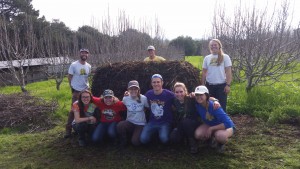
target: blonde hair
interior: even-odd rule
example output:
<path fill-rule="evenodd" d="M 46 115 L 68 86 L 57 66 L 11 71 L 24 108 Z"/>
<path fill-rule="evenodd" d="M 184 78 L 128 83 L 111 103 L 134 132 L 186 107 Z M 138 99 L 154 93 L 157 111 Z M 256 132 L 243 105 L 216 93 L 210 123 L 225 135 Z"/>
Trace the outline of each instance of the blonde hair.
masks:
<path fill-rule="evenodd" d="M 223 62 L 224 58 L 224 53 L 222 49 L 223 46 L 222 45 L 221 41 L 218 39 L 212 39 L 209 43 L 209 50 L 210 48 L 211 41 L 212 43 L 214 41 L 215 42 L 219 45 L 219 49 L 217 63 L 218 66 Z M 211 49 L 210 52 L 212 53 Z"/>
<path fill-rule="evenodd" d="M 186 94 L 187 95 L 188 95 L 188 91 L 184 83 L 180 82 L 176 82 L 173 87 L 174 92 L 175 92 L 175 88 L 178 87 L 182 87 L 184 91 Z"/>

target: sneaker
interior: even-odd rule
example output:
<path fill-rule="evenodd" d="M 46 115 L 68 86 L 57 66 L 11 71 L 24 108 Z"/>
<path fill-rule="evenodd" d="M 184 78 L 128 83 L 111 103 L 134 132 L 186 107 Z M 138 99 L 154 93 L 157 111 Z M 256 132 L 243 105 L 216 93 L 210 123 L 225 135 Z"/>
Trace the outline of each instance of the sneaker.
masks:
<path fill-rule="evenodd" d="M 78 139 L 79 145 L 79 146 L 83 147 L 86 146 L 86 142 L 85 141 L 80 139 L 79 141 Z"/>

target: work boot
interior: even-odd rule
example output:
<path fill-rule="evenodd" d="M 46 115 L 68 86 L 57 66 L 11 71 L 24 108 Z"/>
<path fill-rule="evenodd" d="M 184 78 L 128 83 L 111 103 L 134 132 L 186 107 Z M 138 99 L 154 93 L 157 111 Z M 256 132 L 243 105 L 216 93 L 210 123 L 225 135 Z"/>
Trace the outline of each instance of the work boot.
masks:
<path fill-rule="evenodd" d="M 193 138 L 188 138 L 190 148 L 190 152 L 191 154 L 195 154 L 198 153 L 198 146 L 197 141 Z"/>
<path fill-rule="evenodd" d="M 72 135 L 72 127 L 66 126 L 66 134 L 65 132 L 64 138 L 70 138 Z"/>

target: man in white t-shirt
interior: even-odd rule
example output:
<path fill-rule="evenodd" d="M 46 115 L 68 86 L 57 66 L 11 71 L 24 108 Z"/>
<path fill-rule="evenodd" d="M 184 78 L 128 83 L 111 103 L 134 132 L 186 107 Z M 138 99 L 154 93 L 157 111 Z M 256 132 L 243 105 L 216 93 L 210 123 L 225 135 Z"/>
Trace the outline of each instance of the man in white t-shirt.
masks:
<path fill-rule="evenodd" d="M 87 60 L 89 54 L 89 50 L 82 48 L 84 49 L 80 49 L 80 59 L 76 61 L 73 62 L 70 66 L 68 72 L 68 79 L 72 94 L 72 104 L 78 99 L 80 92 L 89 88 L 88 76 L 91 74 L 91 65 L 85 61 Z M 67 138 L 71 136 L 72 126 L 72 122 L 74 119 L 74 115 L 73 110 L 69 112 L 68 120 L 66 126 L 66 133 L 64 137 Z"/>
<path fill-rule="evenodd" d="M 230 91 L 230 87 L 232 80 L 232 69 L 231 71 L 232 63 L 230 57 L 226 54 L 224 54 L 220 40 L 216 39 L 212 39 L 209 44 L 209 46 L 211 54 L 206 56 L 204 59 L 202 69 L 202 76 L 201 81 L 202 85 L 205 85 L 208 89 L 211 97 L 214 97 L 219 100 L 221 106 L 226 113 L 227 95 L 228 95 Z"/>

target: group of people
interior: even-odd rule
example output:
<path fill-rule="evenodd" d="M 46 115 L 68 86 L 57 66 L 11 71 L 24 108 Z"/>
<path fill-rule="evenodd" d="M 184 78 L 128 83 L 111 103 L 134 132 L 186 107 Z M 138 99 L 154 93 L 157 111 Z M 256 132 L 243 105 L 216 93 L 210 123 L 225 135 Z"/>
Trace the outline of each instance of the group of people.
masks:
<path fill-rule="evenodd" d="M 85 146 L 88 138 L 94 143 L 100 143 L 107 139 L 123 147 L 130 143 L 135 146 L 151 144 L 156 137 L 163 144 L 173 143 L 174 144 L 179 144 L 187 139 L 191 153 L 198 153 L 198 140 L 206 141 L 213 147 L 217 148 L 217 150 L 222 151 L 229 138 L 233 135 L 235 129 L 235 125 L 226 112 L 226 98 L 230 90 L 231 76 L 231 62 L 229 56 L 223 53 L 221 41 L 214 39 L 209 42 L 211 54 L 205 57 L 203 65 L 202 84 L 194 89 L 196 90 L 189 94 L 184 83 L 178 82 L 174 83 L 173 92 L 167 89 L 163 89 L 164 78 L 159 74 L 155 74 L 150 77 L 152 89 L 148 91 L 144 95 L 140 93 L 139 81 L 131 80 L 121 102 L 115 95 L 113 91 L 109 89 L 105 90 L 100 98 L 94 97 L 88 89 L 89 87 L 87 77 L 91 70 L 91 66 L 86 62 L 89 52 L 87 49 L 80 49 L 80 60 L 72 63 L 69 69 L 69 80 L 72 91 L 72 106 L 66 127 L 66 133 L 65 137 L 70 137 L 72 126 L 79 135 L 79 146 Z M 147 49 L 149 54 L 148 61 L 162 61 L 165 59 L 155 55 L 155 47 L 150 45 Z M 216 102 L 214 98 L 218 99 L 220 103 Z"/>

